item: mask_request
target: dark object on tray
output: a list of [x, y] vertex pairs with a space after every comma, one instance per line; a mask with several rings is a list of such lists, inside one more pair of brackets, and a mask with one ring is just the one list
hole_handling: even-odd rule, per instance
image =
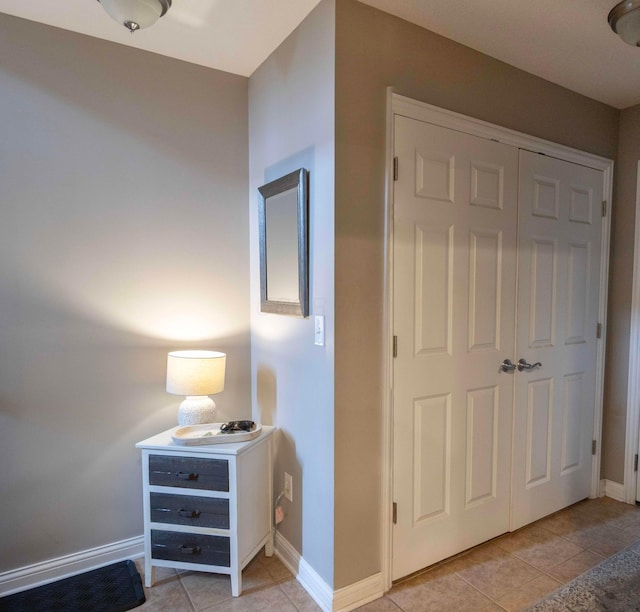
[[255, 427], [255, 422], [248, 420], [241, 420], [237, 421], [230, 421], [221, 425], [220, 430], [221, 433], [231, 433], [243, 431], [247, 432], [251, 432]]
[[0, 612], [123, 612], [139, 606], [145, 602], [144, 592], [140, 575], [132, 561], [127, 560], [48, 584], [0, 598]]

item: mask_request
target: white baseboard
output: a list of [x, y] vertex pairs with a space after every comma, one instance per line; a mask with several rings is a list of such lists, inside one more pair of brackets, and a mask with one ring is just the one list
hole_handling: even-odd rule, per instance
[[[117, 542], [12, 570], [0, 574], [0, 597], [32, 588], [126, 559], [134, 559], [144, 556], [144, 544], [143, 535], [130, 539]], [[276, 532], [275, 545], [275, 553], [320, 607], [325, 612], [347, 612], [381, 597], [385, 591], [381, 572], [346, 587], [334, 591], [279, 532]]]
[[626, 493], [624, 485], [619, 483], [614, 482], [609, 480], [605, 480], [605, 486], [604, 488], [606, 496], [619, 501], [626, 502]]
[[346, 587], [339, 589], [334, 592], [333, 607], [334, 612], [347, 612], [364, 605], [383, 596], [384, 592], [384, 586], [381, 572]]
[[282, 536], [280, 532], [276, 531], [275, 544], [275, 553], [285, 566], [291, 572], [324, 612], [332, 612], [333, 590], [301, 556], [293, 546]]
[[277, 556], [324, 612], [347, 612], [381, 597], [384, 592], [384, 587], [381, 572], [375, 575], [341, 589], [334, 591], [304, 559], [297, 551], [280, 533], [276, 531], [275, 544], [275, 552]]
[[72, 554], [12, 570], [0, 574], [0, 597], [32, 588], [94, 569], [123, 560], [137, 558], [144, 555], [144, 543], [143, 536], [136, 537]]
[[606, 480], [604, 479], [600, 479], [599, 481], [598, 488], [597, 497], [602, 497], [606, 495]]

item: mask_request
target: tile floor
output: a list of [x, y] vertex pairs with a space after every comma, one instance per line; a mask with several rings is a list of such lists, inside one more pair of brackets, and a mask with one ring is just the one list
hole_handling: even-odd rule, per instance
[[[383, 598], [359, 608], [363, 612], [435, 612], [516, 611], [525, 609], [539, 599], [616, 552], [640, 540], [640, 508], [605, 498], [586, 500], [513, 533], [505, 535], [395, 583], [393, 587]], [[160, 568], [156, 569], [156, 586], [145, 590], [147, 601], [139, 610], [176, 612], [211, 611], [242, 611], [309, 612], [321, 610], [276, 557], [268, 558], [261, 552], [243, 571], [243, 592], [240, 598], [231, 598], [230, 577], [196, 572], [179, 572]], [[143, 563], [137, 560], [138, 570], [143, 574]]]

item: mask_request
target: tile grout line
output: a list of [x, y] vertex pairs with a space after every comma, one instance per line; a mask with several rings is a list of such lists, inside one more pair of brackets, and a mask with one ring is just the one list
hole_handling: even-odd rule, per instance
[[[586, 548], [579, 546], [580, 552], [548, 568], [544, 569], [535, 566], [526, 560], [511, 551], [505, 551], [510, 555], [537, 571], [560, 584], [552, 592], [564, 586], [593, 567], [597, 566], [622, 550], [631, 546], [640, 541], [640, 538], [636, 538], [635, 542], [630, 544], [619, 551], [615, 551], [611, 554], [605, 555], [591, 548]], [[587, 568], [576, 576], [567, 580], [560, 580], [548, 571], [559, 566], [584, 553], [589, 552], [603, 558], [593, 566]], [[561, 539], [577, 547], [577, 544], [561, 534], [557, 534], [547, 529], [554, 537], [554, 539]], [[611, 527], [621, 532], [625, 532], [625, 529], [612, 525]], [[523, 583], [523, 585], [528, 584], [541, 576], [538, 576]], [[500, 605], [498, 602], [490, 598], [498, 605]], [[484, 593], [485, 596], [490, 597]]]
[[461, 579], [465, 583], [484, 597], [485, 597], [492, 603], [500, 607], [503, 611], [505, 608], [498, 603], [495, 599], [484, 592], [479, 588], [474, 585], [467, 580], [461, 575], [458, 572], [454, 571], [454, 575]]
[[291, 604], [295, 609], [296, 611], [300, 612], [300, 609], [296, 604], [289, 596], [286, 591], [281, 587], [282, 583], [274, 581], [274, 583], [280, 590], [284, 595], [285, 597]]
[[182, 580], [181, 574], [180, 572], [176, 572], [176, 576], [181, 587], [186, 596], [189, 603], [193, 611], [193, 612], [197, 612], [198, 610], [193, 601], [190, 595], [188, 590], [184, 584]]
[[[539, 574], [525, 581], [517, 588], [508, 589], [505, 594], [513, 591], [514, 592], [520, 591], [522, 587], [533, 582], [542, 576], [546, 576], [559, 584], [556, 588], [560, 588], [571, 581], [562, 581], [548, 573], [548, 571], [538, 567], [514, 553], [499, 546], [508, 556], [520, 561]], [[457, 572], [453, 572], [462, 580], [502, 609], [506, 609], [494, 598], [466, 580], [464, 577]], [[551, 567], [556, 567], [561, 564], [588, 550], [581, 548], [581, 551], [564, 560]], [[554, 539], [563, 539], [571, 544], [576, 545], [560, 535], [550, 532], [554, 537]]]

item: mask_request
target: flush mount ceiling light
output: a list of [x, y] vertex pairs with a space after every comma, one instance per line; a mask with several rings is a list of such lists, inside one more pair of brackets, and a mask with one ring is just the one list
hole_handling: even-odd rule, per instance
[[111, 18], [125, 27], [132, 33], [140, 29], [146, 28], [152, 25], [170, 9], [173, 0], [98, 0]]
[[608, 16], [608, 22], [612, 29], [627, 43], [634, 46], [640, 46], [640, 0], [624, 0], [613, 7]]

